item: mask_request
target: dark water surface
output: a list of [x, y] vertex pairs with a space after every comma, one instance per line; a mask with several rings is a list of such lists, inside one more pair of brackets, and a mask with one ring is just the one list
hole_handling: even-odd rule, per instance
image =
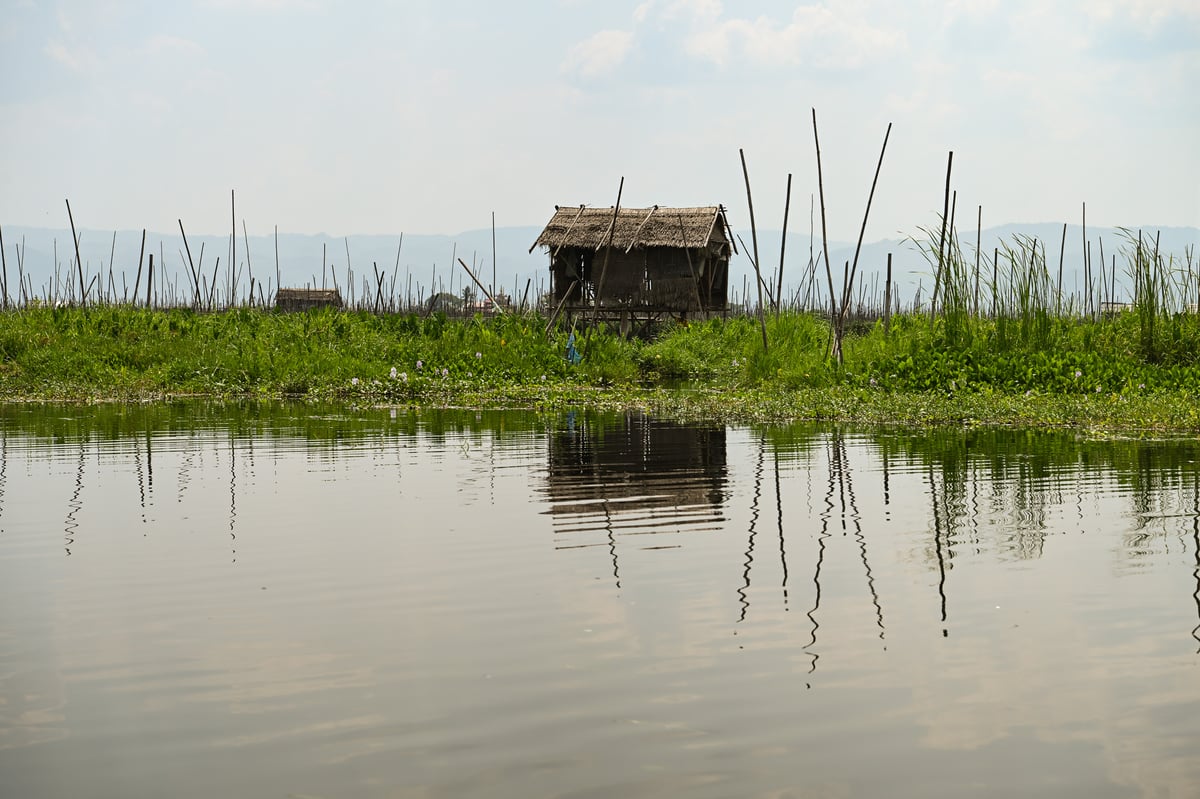
[[1200, 473], [1198, 441], [1085, 440], [1070, 432], [853, 430], [827, 426], [755, 428], [673, 424], [632, 415], [445, 412], [180, 405], [139, 408], [0, 407], [0, 793], [7, 797], [495, 797], [587, 796], [1190, 797], [1200, 796]]

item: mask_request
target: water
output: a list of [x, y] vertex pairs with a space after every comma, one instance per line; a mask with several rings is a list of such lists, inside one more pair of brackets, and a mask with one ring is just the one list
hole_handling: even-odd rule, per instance
[[1084, 440], [1069, 432], [851, 430], [826, 426], [756, 428], [671, 424], [634, 415], [425, 412], [186, 404], [142, 407], [0, 407], [0, 786], [11, 797], [913, 796], [1192, 797], [1200, 793], [1200, 484], [1197, 441]]

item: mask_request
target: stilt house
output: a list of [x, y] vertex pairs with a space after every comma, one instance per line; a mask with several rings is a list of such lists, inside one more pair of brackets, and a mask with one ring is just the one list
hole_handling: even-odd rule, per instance
[[727, 305], [729, 260], [736, 251], [723, 206], [680, 208], [622, 208], [614, 215], [613, 207], [600, 208], [556, 206], [555, 213], [532, 247], [544, 246], [549, 253], [554, 304], [572, 312], [595, 308], [602, 316], [628, 318], [631, 314], [651, 319], [663, 314], [682, 315], [725, 311]]

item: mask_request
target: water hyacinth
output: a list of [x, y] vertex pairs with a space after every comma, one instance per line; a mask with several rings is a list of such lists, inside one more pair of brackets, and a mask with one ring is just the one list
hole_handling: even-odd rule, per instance
[[475, 358], [477, 359], [481, 359], [482, 357], [482, 353], [478, 350], [475, 354]]
[[357, 386], [359, 385], [360, 381], [358, 377], [353, 377], [350, 382], [352, 386], [358, 387]]
[[390, 368], [389, 377], [393, 380], [397, 378], [398, 374], [397, 368], [394, 366]]
[[441, 371], [441, 376], [444, 378], [448, 377], [449, 372], [447, 368], [443, 368]]
[[423, 367], [423, 361], [418, 359], [416, 362], [416, 369], [420, 371]]

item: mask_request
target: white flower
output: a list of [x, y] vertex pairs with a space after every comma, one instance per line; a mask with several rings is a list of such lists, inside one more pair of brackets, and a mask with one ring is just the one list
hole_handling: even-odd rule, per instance
[[408, 376], [406, 372], [403, 372], [399, 373], [399, 379], [403, 382], [407, 382], [408, 380]]
[[423, 363], [420, 359], [416, 361], [416, 366], [417, 370], [421, 370], [423, 367]]
[[390, 370], [389, 375], [391, 379], [396, 379], [398, 374], [396, 367], [392, 366]]
[[442, 368], [441, 373], [442, 377], [444, 378], [448, 376], [448, 369], [446, 368]]
[[353, 377], [350, 382], [352, 386], [358, 386], [360, 381], [358, 377]]
[[482, 353], [478, 351], [475, 354], [476, 359], [481, 359], [482, 357]]

